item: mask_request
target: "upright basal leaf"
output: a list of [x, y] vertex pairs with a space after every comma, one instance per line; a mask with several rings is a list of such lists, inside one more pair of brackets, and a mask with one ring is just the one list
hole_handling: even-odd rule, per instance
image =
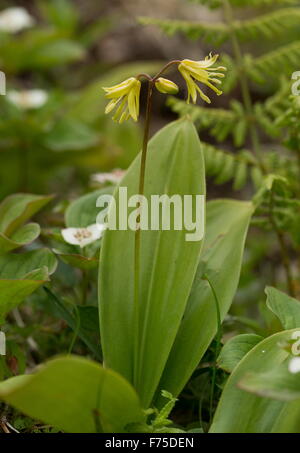
[[299, 301], [272, 287], [267, 287], [265, 291], [267, 295], [267, 305], [270, 310], [278, 317], [284, 329], [291, 329], [299, 327], [300, 329], [300, 301]]
[[217, 332], [217, 316], [215, 300], [208, 282], [203, 279], [204, 273], [208, 276], [217, 294], [222, 321], [230, 307], [238, 285], [246, 235], [250, 219], [253, 212], [253, 207], [252, 203], [230, 200], [218, 200], [207, 203], [206, 232], [202, 255], [187, 306], [174, 344], [167, 363], [160, 385], [160, 389], [165, 389], [177, 396], [190, 377]]
[[28, 415], [70, 433], [125, 432], [126, 425], [133, 423], [139, 423], [143, 421], [143, 415], [137, 395], [129, 384], [120, 376], [110, 370], [104, 369], [97, 363], [75, 356], [69, 356], [55, 359], [42, 366], [35, 374], [15, 377], [0, 383], [0, 398], [7, 403]]
[[[292, 355], [286, 349], [284, 345], [289, 343], [297, 330], [290, 330], [278, 333], [267, 338], [256, 346], [242, 359], [229, 378], [226, 384], [214, 418], [210, 432], [215, 433], [260, 433], [283, 432], [295, 432], [295, 421], [300, 428], [300, 399], [295, 402], [286, 402], [259, 396], [243, 389], [246, 388], [252, 392], [259, 393], [254, 386], [254, 382], [247, 383], [246, 379], [249, 374], [254, 372], [258, 374], [272, 373]], [[282, 381], [282, 390], [284, 391], [284, 381]], [[290, 420], [291, 424], [287, 425], [286, 420]], [[263, 394], [262, 390], [259, 395]], [[271, 396], [269, 391], [268, 395]]]
[[[117, 231], [107, 230], [104, 235], [100, 258], [99, 302], [100, 306], [100, 328], [105, 364], [123, 375], [129, 382], [133, 383], [141, 398], [144, 408], [149, 406], [158, 384], [182, 318], [198, 265], [202, 241], [188, 242], [186, 238], [187, 229], [175, 230], [171, 223], [171, 231], [141, 231], [141, 264], [138, 305], [138, 322], [134, 310], [134, 244], [135, 232], [129, 229]], [[205, 188], [203, 156], [198, 136], [192, 123], [185, 119], [173, 123], [161, 130], [149, 143], [146, 171], [145, 192], [149, 205], [151, 195], [205, 195]], [[119, 186], [126, 187], [128, 198], [138, 193], [140, 156], [137, 157]], [[118, 207], [118, 192], [115, 196]], [[193, 212], [195, 215], [195, 199]], [[135, 345], [137, 352], [135, 356]]]

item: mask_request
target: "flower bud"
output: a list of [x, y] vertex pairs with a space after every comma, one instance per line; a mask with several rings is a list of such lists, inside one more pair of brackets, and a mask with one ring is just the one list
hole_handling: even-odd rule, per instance
[[158, 91], [165, 94], [177, 94], [179, 90], [178, 86], [173, 82], [167, 79], [161, 77], [156, 80], [155, 85]]

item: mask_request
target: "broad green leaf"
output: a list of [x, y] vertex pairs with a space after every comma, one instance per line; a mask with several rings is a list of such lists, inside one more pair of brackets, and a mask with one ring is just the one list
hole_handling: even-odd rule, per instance
[[286, 330], [295, 328], [300, 327], [300, 301], [299, 301], [272, 287], [267, 287], [265, 291], [267, 295], [267, 306], [279, 319], [282, 325]]
[[[136, 387], [145, 408], [149, 406], [160, 379], [183, 315], [199, 260], [202, 241], [192, 242], [185, 241], [186, 230], [154, 231], [141, 231], [141, 261], [138, 308], [134, 313], [134, 246], [135, 232], [129, 229], [116, 231], [108, 230], [104, 234], [100, 258], [99, 300], [100, 306], [100, 329], [105, 362], [107, 366], [117, 371]], [[152, 194], [183, 195], [205, 193], [204, 168], [202, 149], [195, 128], [189, 120], [184, 119], [175, 122], [162, 129], [149, 143], [146, 172], [145, 194], [149, 202]], [[128, 189], [128, 197], [138, 193], [140, 154], [119, 185]], [[118, 207], [118, 194], [116, 190], [115, 197]]]
[[224, 345], [218, 358], [218, 366], [228, 372], [231, 373], [236, 366], [247, 353], [258, 343], [263, 340], [263, 337], [255, 334], [242, 334], [236, 336], [232, 338]]
[[111, 370], [102, 368], [99, 364], [77, 356], [68, 356], [52, 360], [44, 365], [34, 374], [12, 378], [0, 383], [0, 398], [7, 403], [15, 407], [29, 416], [54, 426], [64, 431], [72, 433], [95, 433], [100, 431], [120, 433], [124, 432], [127, 424], [143, 422], [143, 415], [137, 395], [130, 385], [120, 376]]
[[56, 267], [56, 260], [53, 254], [46, 248], [21, 254], [11, 254], [0, 257], [0, 323], [3, 323], [5, 317], [8, 312], [19, 305], [23, 300], [47, 281], [50, 274], [54, 272]]
[[15, 194], [9, 196], [2, 201], [0, 205], [0, 232], [8, 236], [12, 235], [15, 231], [19, 228], [31, 217], [46, 205], [51, 199], [52, 201], [53, 196], [43, 196], [28, 194]]
[[40, 232], [40, 226], [35, 223], [31, 223], [23, 226], [19, 228], [16, 232], [12, 234], [10, 238], [0, 232], [0, 255], [8, 252], [28, 244], [34, 241], [39, 236]]
[[95, 223], [97, 216], [101, 210], [100, 208], [97, 208], [96, 203], [99, 196], [107, 194], [109, 195], [113, 193], [113, 187], [106, 187], [106, 188], [95, 191], [82, 196], [71, 203], [68, 207], [65, 214], [65, 222], [67, 227], [79, 227], [83, 228]]
[[160, 389], [166, 389], [174, 395], [178, 395], [192, 374], [217, 332], [217, 316], [214, 298], [210, 287], [207, 281], [203, 280], [203, 275], [207, 274], [217, 294], [222, 321], [230, 307], [238, 285], [246, 236], [250, 219], [253, 212], [253, 207], [251, 203], [224, 199], [212, 201], [207, 204], [206, 224], [206, 232], [202, 254], [185, 313], [162, 378], [160, 385]]
[[294, 402], [288, 403], [263, 397], [248, 392], [238, 387], [243, 384], [246, 375], [255, 370], [256, 373], [270, 373], [284, 362], [292, 355], [284, 348], [284, 344], [289, 343], [295, 330], [290, 330], [277, 333], [267, 338], [254, 347], [239, 363], [229, 378], [226, 384], [211, 427], [210, 432], [215, 433], [260, 433], [283, 432], [293, 432], [294, 426], [292, 423], [290, 427], [286, 425], [285, 418], [293, 419], [298, 417], [298, 430], [299, 428], [299, 420], [300, 401], [296, 405]]

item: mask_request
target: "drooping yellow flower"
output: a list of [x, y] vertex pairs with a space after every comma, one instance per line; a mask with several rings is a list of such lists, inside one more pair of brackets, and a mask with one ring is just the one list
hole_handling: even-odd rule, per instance
[[156, 80], [155, 85], [158, 91], [164, 94], [177, 94], [179, 90], [178, 86], [173, 82], [168, 79], [162, 78], [164, 77], [160, 77]]
[[205, 102], [209, 103], [211, 102], [208, 96], [205, 95], [196, 82], [197, 81], [206, 85], [214, 91], [217, 95], [221, 95], [222, 91], [217, 88], [214, 84], [219, 84], [222, 82], [218, 78], [224, 77], [223, 73], [218, 71], [226, 71], [226, 68], [222, 66], [217, 67], [213, 67], [218, 58], [217, 54], [213, 56], [211, 54], [204, 59], [206, 60], [195, 61], [186, 59], [181, 61], [178, 67], [179, 70], [187, 83], [188, 95], [187, 103], [189, 103], [191, 97], [194, 104], [197, 100], [197, 91], [200, 95], [200, 96]]
[[132, 77], [119, 84], [111, 87], [102, 87], [106, 93], [106, 98], [111, 99], [106, 107], [105, 112], [107, 114], [111, 112], [116, 106], [117, 108], [113, 120], [121, 123], [127, 120], [132, 117], [134, 121], [138, 121], [139, 111], [139, 99], [140, 95], [141, 83], [138, 79]]

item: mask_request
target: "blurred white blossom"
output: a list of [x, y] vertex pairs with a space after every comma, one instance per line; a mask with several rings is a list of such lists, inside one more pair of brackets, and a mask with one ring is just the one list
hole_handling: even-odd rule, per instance
[[4, 10], [0, 12], [0, 31], [11, 33], [16, 33], [22, 30], [30, 27], [35, 24], [35, 19], [29, 14], [25, 8], [21, 7], [12, 7]]
[[30, 90], [26, 90], [20, 91], [12, 90], [7, 93], [7, 96], [10, 101], [18, 107], [22, 109], [36, 109], [41, 107], [47, 102], [48, 98], [48, 94], [46, 91], [38, 89], [34, 89]]
[[92, 182], [96, 182], [102, 184], [106, 184], [104, 183], [109, 182], [115, 184], [119, 183], [120, 181], [123, 177], [125, 173], [125, 171], [120, 169], [116, 169], [111, 172], [103, 173], [97, 173], [93, 175], [92, 174], [91, 180], [92, 178]]
[[300, 357], [294, 357], [289, 363], [289, 369], [290, 373], [291, 373], [295, 374], [300, 372]]
[[97, 224], [93, 224], [85, 228], [74, 228], [74, 227], [63, 229], [61, 233], [65, 241], [70, 244], [75, 245], [79, 245], [80, 247], [84, 247], [89, 244], [99, 239], [105, 229], [105, 225]]

